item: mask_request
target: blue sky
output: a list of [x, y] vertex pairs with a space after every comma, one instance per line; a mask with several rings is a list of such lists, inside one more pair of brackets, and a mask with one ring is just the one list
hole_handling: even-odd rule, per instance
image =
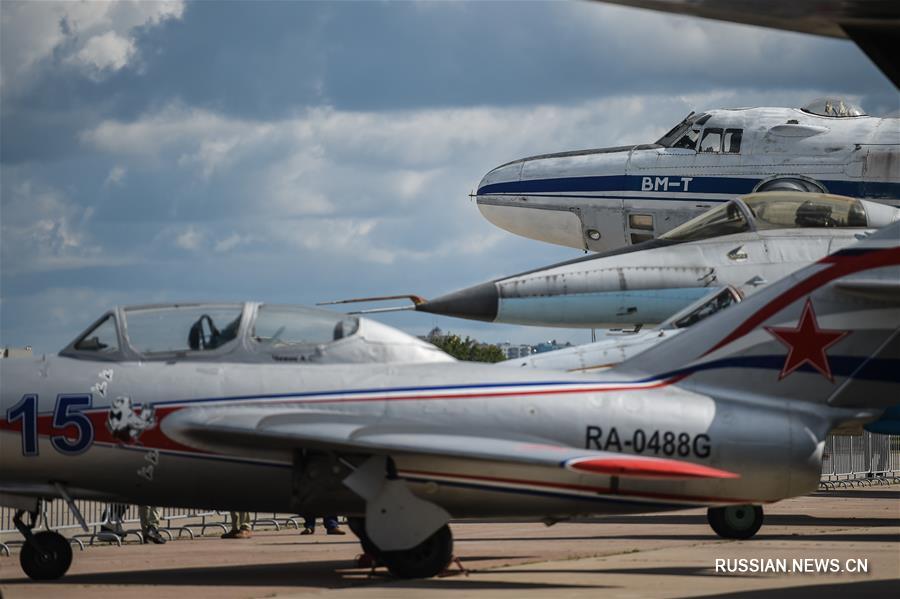
[[[430, 297], [494, 277], [575, 256], [578, 252], [515, 237], [485, 222], [467, 196], [487, 169], [509, 160], [534, 153], [652, 141], [692, 109], [756, 105], [797, 106], [826, 93], [850, 97], [875, 115], [898, 110], [897, 91], [851, 42], [664, 15], [589, 2], [341, 2], [90, 2], [86, 3], [4, 2], [0, 15], [0, 344], [55, 352], [111, 304], [185, 300], [253, 300], [309, 304], [333, 298], [406, 292]], [[416, 314], [396, 314], [380, 319], [419, 335], [434, 326], [491, 341], [535, 342], [549, 338], [585, 342], [590, 332], [489, 325]]]

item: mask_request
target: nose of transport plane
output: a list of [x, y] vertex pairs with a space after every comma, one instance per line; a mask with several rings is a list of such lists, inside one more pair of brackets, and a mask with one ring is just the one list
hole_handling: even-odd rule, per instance
[[534, 162], [538, 159], [522, 159], [500, 166], [488, 172], [479, 183], [476, 195], [476, 203], [483, 217], [496, 226], [520, 236], [578, 249], [586, 249], [581, 220], [577, 214], [564, 206], [555, 205], [553, 198], [543, 198], [543, 202], [535, 196], [529, 196], [521, 186], [521, 176], [526, 164]]
[[495, 321], [498, 311], [499, 295], [496, 284], [492, 282], [477, 285], [444, 295], [416, 306], [415, 310], [435, 314], [491, 322]]

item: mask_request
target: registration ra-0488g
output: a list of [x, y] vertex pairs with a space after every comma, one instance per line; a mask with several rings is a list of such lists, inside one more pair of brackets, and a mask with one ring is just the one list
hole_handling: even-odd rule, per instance
[[711, 440], [708, 434], [692, 434], [687, 432], [635, 429], [629, 434], [624, 432], [620, 435], [615, 426], [611, 427], [605, 433], [602, 427], [589, 425], [586, 429], [585, 440], [585, 447], [589, 449], [659, 455], [706, 458], [711, 454]]

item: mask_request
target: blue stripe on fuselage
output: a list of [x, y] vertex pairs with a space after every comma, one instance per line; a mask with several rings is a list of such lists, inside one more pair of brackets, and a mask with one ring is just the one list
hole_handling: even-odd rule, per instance
[[[655, 175], [616, 175], [552, 178], [502, 182], [489, 184], [478, 189], [477, 195], [528, 194], [579, 192], [599, 192], [620, 191], [658, 193], [661, 189], [647, 190], [643, 188], [643, 179], [648, 178], [655, 182], [657, 178], [681, 183], [684, 177], [680, 175], [665, 174]], [[683, 192], [687, 199], [694, 200], [689, 195], [695, 193], [713, 193], [739, 195], [750, 193], [762, 179], [758, 178], [726, 177], [709, 177], [693, 176], [686, 191], [681, 187], [672, 185], [661, 191]], [[900, 198], [900, 183], [838, 180], [820, 180], [828, 192], [852, 197], [869, 198], [896, 199]], [[676, 200], [681, 199], [677, 196], [668, 199]]]

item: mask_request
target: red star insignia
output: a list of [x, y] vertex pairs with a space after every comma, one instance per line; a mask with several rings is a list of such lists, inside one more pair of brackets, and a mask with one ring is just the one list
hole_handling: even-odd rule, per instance
[[796, 328], [770, 327], [764, 328], [789, 349], [785, 363], [779, 376], [779, 381], [807, 363], [812, 366], [831, 382], [834, 382], [827, 355], [825, 350], [850, 333], [850, 331], [826, 330], [819, 328], [811, 300], [807, 299]]

